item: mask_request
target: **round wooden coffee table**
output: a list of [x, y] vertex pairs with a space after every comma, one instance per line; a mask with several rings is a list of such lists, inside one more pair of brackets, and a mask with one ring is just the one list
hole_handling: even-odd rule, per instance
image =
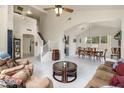
[[[57, 62], [53, 64], [53, 75], [54, 79], [60, 82], [67, 83], [74, 81], [77, 77], [77, 65], [74, 63], [66, 61], [59, 61], [61, 62]], [[60, 76], [61, 78], [62, 79], [58, 79], [57, 76]], [[70, 80], [69, 77], [72, 77]]]

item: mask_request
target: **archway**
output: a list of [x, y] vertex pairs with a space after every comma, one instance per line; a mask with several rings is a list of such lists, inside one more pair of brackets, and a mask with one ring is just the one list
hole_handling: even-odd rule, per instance
[[33, 57], [34, 55], [34, 36], [29, 34], [23, 34], [23, 58], [29, 57]]

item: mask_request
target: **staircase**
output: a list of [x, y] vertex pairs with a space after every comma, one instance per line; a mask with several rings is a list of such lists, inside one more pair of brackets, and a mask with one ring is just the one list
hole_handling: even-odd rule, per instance
[[51, 61], [52, 60], [51, 56], [52, 57], [51, 53], [52, 55], [51, 50], [50, 41], [47, 41], [49, 42], [45, 42], [47, 43], [43, 45], [41, 49], [41, 60], [44, 61]]
[[40, 32], [37, 32], [40, 37], [43, 41], [43, 44], [44, 46], [47, 42], [46, 41]]
[[48, 59], [47, 57], [49, 56], [50, 58], [50, 41], [47, 42], [44, 38], [43, 35], [39, 32], [37, 32], [39, 36], [43, 42], [43, 44], [41, 48], [41, 54], [39, 55], [42, 61]]
[[57, 43], [52, 41], [46, 41], [40, 32], [37, 32], [40, 37], [43, 41], [43, 46], [41, 48], [41, 52], [40, 57], [42, 61], [52, 61], [52, 54], [51, 50], [55, 48], [56, 48]]
[[58, 47], [58, 43], [53, 41], [49, 41], [44, 45], [43, 46], [41, 49], [41, 60], [46, 62], [47, 61], [52, 61], [52, 51], [51, 50], [59, 48]]

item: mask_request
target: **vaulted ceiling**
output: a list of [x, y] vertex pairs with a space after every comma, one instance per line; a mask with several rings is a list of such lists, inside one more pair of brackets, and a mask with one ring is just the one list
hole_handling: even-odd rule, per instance
[[[100, 11], [109, 10], [122, 10], [123, 9], [124, 11], [124, 5], [64, 5], [62, 6], [74, 9], [74, 12], [81, 11], [93, 11], [102, 10]], [[42, 13], [47, 13], [45, 14], [51, 13], [55, 13], [52, 11], [44, 11], [43, 8], [53, 7], [56, 5], [15, 5], [14, 8], [17, 8], [15, 7], [20, 6], [24, 8], [24, 10], [26, 10], [30, 9], [31, 10], [33, 14], [27, 16], [30, 16], [37, 19], [38, 18], [39, 18]]]

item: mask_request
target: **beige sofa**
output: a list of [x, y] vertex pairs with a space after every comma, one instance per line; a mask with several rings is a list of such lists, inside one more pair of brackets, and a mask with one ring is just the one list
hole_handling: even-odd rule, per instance
[[85, 87], [88, 88], [97, 88], [105, 86], [108, 86], [111, 79], [115, 74], [116, 76], [116, 73], [112, 70], [112, 66], [113, 62], [105, 62], [105, 63], [99, 66], [96, 71], [95, 75], [93, 77], [88, 83]]

